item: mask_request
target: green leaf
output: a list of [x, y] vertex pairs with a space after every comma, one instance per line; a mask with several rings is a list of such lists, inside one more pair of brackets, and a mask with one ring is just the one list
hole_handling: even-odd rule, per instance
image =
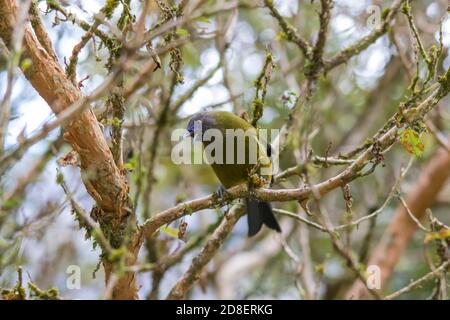
[[56, 177], [56, 183], [60, 185], [64, 183], [64, 177], [61, 172], [58, 171]]
[[175, 229], [170, 227], [164, 226], [163, 225], [160, 229], [160, 230], [169, 235], [178, 239], [178, 230]]
[[189, 34], [189, 33], [186, 29], [180, 28], [176, 30], [176, 33], [180, 36], [188, 36]]
[[278, 33], [275, 38], [277, 41], [286, 40], [288, 38], [286, 33], [282, 31]]
[[114, 127], [120, 127], [120, 126], [122, 122], [119, 118], [115, 117], [114, 116], [111, 120], [111, 125]]
[[32, 63], [31, 59], [28, 58], [24, 59], [21, 63], [21, 68], [24, 72], [28, 70], [31, 67]]
[[136, 168], [137, 164], [137, 160], [136, 158], [132, 158], [124, 164], [124, 169], [129, 170], [127, 171], [132, 171]]
[[20, 200], [18, 198], [14, 197], [10, 199], [9, 199], [3, 204], [3, 208], [7, 210], [10, 209], [11, 209], [19, 205], [20, 204]]
[[198, 22], [209, 23], [211, 22], [209, 18], [202, 16], [197, 19]]
[[422, 153], [424, 149], [424, 145], [421, 140], [418, 132], [410, 128], [406, 128], [401, 132], [400, 137], [400, 141], [404, 148], [410, 153], [416, 156], [420, 156]]

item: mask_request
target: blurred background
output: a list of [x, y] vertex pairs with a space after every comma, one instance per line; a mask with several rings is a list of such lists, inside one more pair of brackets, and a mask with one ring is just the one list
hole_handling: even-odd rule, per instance
[[[181, 201], [197, 198], [215, 192], [219, 183], [207, 165], [174, 165], [171, 160], [171, 130], [185, 127], [190, 116], [200, 110], [213, 109], [250, 113], [255, 91], [254, 82], [263, 68], [267, 50], [272, 52], [276, 66], [268, 83], [263, 116], [258, 124], [264, 128], [281, 128], [286, 121], [304, 82], [305, 61], [298, 48], [283, 37], [277, 22], [260, 2], [246, 1], [238, 4], [237, 9], [226, 10], [192, 23], [184, 30], [196, 38], [181, 47], [183, 83], [173, 85], [168, 53], [161, 56], [162, 68], [153, 74], [146, 85], [129, 100], [126, 106], [124, 124], [124, 161], [129, 177], [132, 198], [140, 221]], [[56, 287], [64, 299], [101, 299], [104, 289], [102, 267], [94, 276], [100, 253], [74, 219], [68, 199], [56, 179], [58, 169], [62, 173], [77, 202], [89, 213], [94, 203], [83, 184], [77, 167], [59, 167], [57, 160], [72, 149], [64, 143], [48, 161], [0, 225], [0, 287], [12, 287], [17, 279], [16, 266], [23, 266], [25, 281], [32, 281], [42, 288]], [[376, 133], [395, 112], [407, 94], [416, 55], [407, 21], [400, 12], [393, 29], [358, 55], [319, 78], [309, 117], [308, 137], [310, 151], [299, 148], [302, 139], [295, 134], [280, 157], [281, 170], [294, 166], [306, 158], [308, 152], [318, 156], [343, 154], [354, 149]], [[329, 235], [288, 217], [278, 215], [284, 233], [280, 237], [266, 230], [254, 238], [248, 239], [246, 219], [241, 219], [228, 240], [205, 270], [189, 297], [193, 299], [229, 298], [234, 299], [303, 299], [305, 287], [313, 288], [314, 297], [321, 299], [343, 298], [355, 278], [343, 259], [333, 248]], [[397, 143], [384, 156], [384, 163], [369, 175], [350, 183], [352, 220], [363, 217], [382, 206], [405, 167], [412, 161], [412, 165], [399, 184], [400, 193], [406, 194], [413, 188], [421, 171], [439, 147], [436, 137], [428, 132], [421, 136], [424, 152], [417, 158]], [[161, 257], [175, 252], [198, 238], [180, 262], [165, 272], [153, 297], [163, 298], [200, 249], [208, 229], [219, 222], [225, 209], [209, 209], [172, 223], [169, 227], [176, 230], [183, 221], [188, 224], [186, 242], [167, 232], [160, 232], [152, 246]], [[374, 27], [373, 15], [391, 5], [391, 1], [335, 0], [324, 56], [330, 57], [371, 32]], [[55, 117], [46, 103], [19, 71], [12, 92], [12, 111], [6, 137], [7, 150]], [[447, 1], [420, 0], [413, 2], [412, 13], [425, 46], [439, 45], [439, 27], [442, 23], [443, 54], [438, 66], [438, 75], [449, 68], [450, 20]], [[377, 244], [401, 202], [394, 196], [377, 217], [341, 233], [362, 263], [366, 263], [373, 247]], [[392, 293], [430, 270], [423, 252], [425, 232], [418, 230], [398, 264], [385, 291]], [[61, 13], [53, 11], [46, 14], [47, 3], [40, 0], [39, 7], [61, 64], [66, 61], [85, 32], [75, 24], [64, 22]], [[307, 40], [314, 42], [319, 28], [320, 1], [274, 0], [275, 4], [282, 16], [292, 23]], [[107, 76], [108, 50], [91, 42], [80, 52], [77, 71], [79, 80], [89, 77], [82, 82], [82, 91], [89, 95]], [[30, 148], [0, 180], [0, 193], [12, 189], [24, 173], [35, 164], [61, 134], [58, 128]], [[339, 173], [344, 167], [307, 164], [307, 176], [293, 176], [279, 183], [275, 188], [294, 188], [323, 181]], [[342, 191], [336, 189], [320, 200], [321, 210], [328, 213], [334, 225], [344, 224], [348, 218]], [[105, 2], [74, 0], [60, 2], [64, 9], [89, 23]], [[441, 136], [448, 134], [448, 96], [427, 116]], [[449, 186], [442, 189], [432, 209], [433, 215], [449, 225]], [[105, 107], [105, 101], [100, 100], [91, 105], [104, 127], [105, 136], [110, 137], [113, 118]], [[139, 276], [140, 298], [148, 297], [156, 280], [152, 272], [141, 272]], [[71, 264], [81, 268], [81, 289], [67, 288], [68, 268]], [[401, 298], [422, 299], [432, 295], [434, 283], [430, 282], [405, 294]], [[298, 212], [302, 208], [295, 202], [273, 203], [275, 208]], [[171, 108], [163, 126], [156, 135], [157, 121], [167, 103]], [[0, 71], [0, 94], [6, 90], [7, 72], [4, 67]], [[129, 7], [137, 16], [142, 5], [140, 1], [132, 0]], [[147, 23], [152, 26], [160, 15], [155, 4], [154, 13], [149, 15]], [[228, 2], [205, 1], [205, 10]], [[140, 261], [149, 260], [147, 246], [140, 251]], [[305, 284], [304, 268], [308, 269], [313, 283]], [[121, 13], [120, 9], [114, 13], [111, 24], [117, 23]], [[108, 27], [103, 25], [99, 28], [108, 33]]]

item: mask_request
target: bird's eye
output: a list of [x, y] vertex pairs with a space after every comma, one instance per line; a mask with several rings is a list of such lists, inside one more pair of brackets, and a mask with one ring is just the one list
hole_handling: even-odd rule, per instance
[[192, 138], [194, 134], [194, 128], [193, 124], [189, 124], [186, 130], [187, 130], [187, 135], [191, 136]]

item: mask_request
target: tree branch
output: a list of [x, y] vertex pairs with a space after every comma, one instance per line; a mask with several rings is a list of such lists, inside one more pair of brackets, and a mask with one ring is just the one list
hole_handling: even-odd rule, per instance
[[[226, 195], [224, 199], [220, 199], [214, 194], [198, 199], [185, 202], [157, 214], [143, 223], [136, 237], [141, 240], [143, 236], [150, 236], [162, 226], [175, 220], [203, 209], [216, 207], [238, 198], [242, 198], [250, 196], [263, 201], [300, 201], [308, 199], [314, 193], [315, 196], [322, 196], [333, 190], [346, 184], [359, 177], [364, 176], [371, 172], [379, 162], [380, 153], [381, 154], [392, 146], [397, 140], [399, 128], [395, 123], [383, 133], [376, 142], [365, 150], [345, 169], [337, 175], [313, 186], [294, 189], [286, 189], [272, 190], [263, 188], [254, 190], [249, 190], [245, 184], [238, 185], [227, 190]], [[408, 123], [413, 123], [429, 112], [450, 89], [445, 83], [440, 83], [431, 94], [415, 107], [409, 109], [401, 112], [404, 118]], [[369, 162], [372, 162], [372, 167], [364, 172], [364, 169]], [[450, 75], [450, 68], [446, 73]]]
[[193, 259], [191, 264], [188, 269], [175, 284], [168, 295], [166, 299], [171, 300], [183, 299], [199, 276], [204, 267], [208, 264], [215, 255], [220, 247], [224, 242], [233, 229], [238, 220], [245, 214], [244, 205], [240, 203], [233, 206], [230, 210], [224, 217], [221, 223], [212, 234], [199, 254]]
[[325, 71], [329, 71], [339, 65], [346, 62], [351, 58], [367, 48], [388, 31], [389, 26], [390, 26], [399, 10], [401, 5], [405, 0], [396, 0], [388, 10], [389, 11], [385, 11], [385, 15], [383, 20], [380, 26], [378, 27], [368, 35], [359, 40], [358, 42], [342, 50], [332, 58], [328, 59], [324, 62], [324, 67]]
[[[417, 220], [422, 219], [425, 215], [426, 209], [432, 205], [437, 195], [448, 179], [450, 175], [450, 155], [445, 149], [440, 149], [430, 160], [428, 164], [422, 171], [414, 189], [408, 194], [405, 201], [407, 206], [400, 203], [397, 209], [394, 217], [385, 233], [373, 251], [369, 260], [368, 265], [376, 265], [380, 267], [381, 283], [381, 287], [384, 288], [388, 282], [394, 270], [395, 266], [399, 260], [418, 227], [417, 223], [411, 218], [407, 211], [407, 207]], [[347, 297], [354, 299], [362, 299], [367, 298], [367, 290], [359, 283], [354, 283], [352, 287], [347, 294]]]
[[[112, 225], [119, 230], [128, 222], [130, 215], [130, 210], [128, 206], [128, 188], [126, 180], [115, 164], [110, 150], [92, 110], [88, 108], [81, 112], [64, 126], [64, 137], [80, 155], [82, 177], [87, 190], [94, 199], [104, 214], [112, 217], [113, 221]], [[30, 83], [49, 105], [55, 114], [59, 114], [70, 106], [83, 98], [82, 94], [66, 76], [62, 68], [40, 43], [31, 30], [29, 26], [26, 26], [23, 42], [24, 53], [22, 57], [30, 59], [32, 63], [30, 67], [23, 71]], [[17, 7], [15, 0], [0, 0], [0, 37], [4, 40], [6, 47], [10, 45], [13, 30], [16, 23]], [[113, 294], [114, 298], [137, 298], [137, 288], [133, 274], [128, 274], [119, 280]], [[111, 267], [105, 263], [105, 270], [108, 279], [111, 273]]]

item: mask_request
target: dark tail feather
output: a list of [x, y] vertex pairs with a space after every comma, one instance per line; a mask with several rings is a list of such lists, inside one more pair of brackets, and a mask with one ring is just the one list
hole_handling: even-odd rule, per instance
[[262, 226], [263, 222], [263, 221], [260, 214], [259, 215], [259, 210], [258, 201], [256, 200], [250, 199], [246, 199], [246, 203], [248, 220], [248, 235], [249, 237], [253, 236], [258, 233]]
[[273, 213], [271, 206], [272, 205], [268, 202], [259, 201], [258, 204], [259, 208], [259, 212], [262, 218], [264, 224], [271, 229], [276, 231], [281, 233], [281, 229]]
[[256, 235], [264, 224], [271, 229], [281, 233], [281, 229], [272, 211], [270, 203], [268, 202], [259, 201], [254, 199], [246, 199], [247, 210], [248, 220], [248, 236], [250, 237]]

